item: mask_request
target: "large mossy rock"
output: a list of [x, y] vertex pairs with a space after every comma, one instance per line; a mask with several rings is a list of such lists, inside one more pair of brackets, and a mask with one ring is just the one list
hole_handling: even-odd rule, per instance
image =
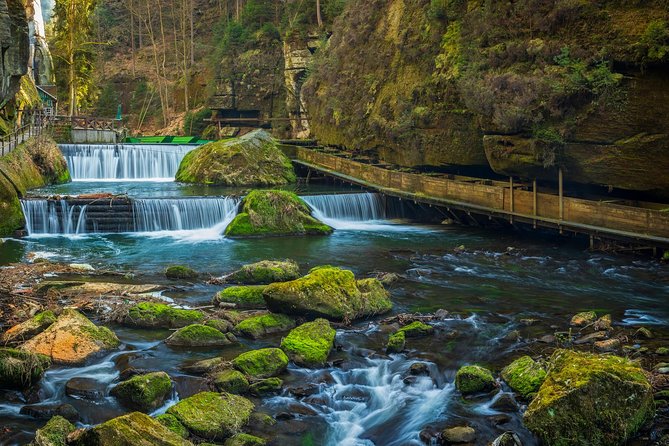
[[76, 429], [75, 426], [66, 419], [60, 416], [55, 416], [46, 423], [46, 425], [36, 431], [34, 446], [66, 446], [67, 436]]
[[545, 380], [546, 372], [541, 365], [528, 356], [523, 356], [510, 364], [503, 369], [501, 373], [502, 377], [513, 390], [519, 393], [522, 397], [526, 398], [537, 391]]
[[254, 190], [245, 197], [242, 203], [241, 211], [228, 226], [225, 231], [225, 236], [235, 238], [304, 235], [329, 235], [334, 229], [311, 216], [311, 211], [304, 201], [295, 194], [287, 191], [275, 190], [264, 191], [260, 190]]
[[241, 394], [246, 393], [249, 389], [249, 383], [245, 375], [239, 371], [231, 369], [228, 369], [218, 373], [214, 377], [214, 384], [217, 390], [234, 394]]
[[196, 271], [189, 267], [181, 265], [170, 265], [165, 270], [165, 276], [170, 279], [177, 280], [193, 280], [198, 279], [199, 275]]
[[256, 130], [237, 139], [212, 142], [190, 152], [183, 159], [176, 174], [176, 180], [185, 183], [192, 183], [229, 186], [258, 186], [262, 187], [283, 185], [295, 182], [296, 178], [291, 162], [278, 147], [276, 143], [268, 133], [262, 130]]
[[105, 327], [97, 326], [79, 312], [73, 309], [65, 309], [58, 318], [56, 322], [51, 325], [44, 331], [21, 345], [20, 349], [49, 356], [55, 363], [73, 365], [85, 363], [88, 359], [105, 352], [119, 347], [120, 341], [112, 331]]
[[243, 397], [226, 393], [203, 392], [185, 399], [168, 409], [167, 413], [176, 417], [189, 431], [198, 436], [210, 440], [223, 440], [240, 432], [243, 426], [247, 424], [255, 405], [250, 401]]
[[280, 314], [274, 314], [272, 313], [253, 317], [246, 319], [235, 326], [235, 333], [241, 336], [256, 339], [268, 335], [287, 331], [295, 327], [295, 320], [288, 316]]
[[463, 395], [492, 391], [497, 387], [497, 383], [490, 370], [477, 365], [468, 365], [460, 368], [457, 373], [455, 381], [456, 387]]
[[177, 330], [164, 341], [167, 345], [179, 347], [218, 347], [230, 345], [236, 343], [236, 338], [230, 333], [224, 333], [212, 327], [200, 324], [193, 324]]
[[181, 328], [193, 324], [201, 322], [204, 318], [203, 312], [192, 310], [179, 309], [166, 304], [147, 302], [142, 302], [130, 308], [123, 322], [126, 325], [141, 328]]
[[263, 293], [265, 286], [261, 285], [252, 285], [248, 286], [234, 286], [226, 288], [215, 295], [212, 302], [214, 305], [218, 305], [222, 304], [242, 309], [259, 309], [265, 307], [265, 302], [263, 297]]
[[147, 374], [135, 376], [116, 385], [111, 391], [111, 395], [115, 397], [126, 407], [144, 412], [151, 412], [164, 404], [172, 392], [172, 383], [170, 377], [164, 372], [156, 372]]
[[331, 327], [329, 322], [325, 319], [317, 319], [317, 320], [303, 324], [293, 330], [282, 340], [281, 347], [286, 353], [290, 359], [298, 365], [306, 367], [324, 367], [331, 349], [333, 348], [336, 331]]
[[192, 446], [191, 442], [186, 440], [176, 433], [172, 431], [159, 422], [145, 414], [138, 411], [113, 419], [88, 430], [71, 443], [74, 446]]
[[0, 388], [21, 389], [28, 387], [38, 381], [46, 369], [50, 366], [51, 362], [49, 357], [41, 354], [36, 354], [12, 348], [0, 348]]
[[0, 343], [5, 345], [19, 343], [27, 340], [43, 331], [57, 320], [56, 316], [52, 311], [48, 310], [39, 313], [27, 320], [10, 328], [5, 332], [0, 335]]
[[558, 349], [550, 358], [547, 378], [530, 404], [524, 416], [525, 425], [549, 446], [598, 446], [623, 444], [641, 428], [654, 414], [653, 390], [643, 370], [636, 364], [624, 358], [606, 355], [597, 355]]
[[282, 261], [272, 260], [265, 260], [251, 264], [244, 265], [238, 270], [225, 277], [227, 282], [251, 285], [265, 285], [277, 282], [282, 282], [294, 280], [300, 277], [300, 272], [299, 265], [293, 260], [287, 259]]
[[353, 272], [334, 267], [324, 266], [312, 269], [308, 275], [296, 280], [288, 282], [271, 284], [265, 290], [264, 294], [265, 300], [272, 311], [315, 317], [322, 317], [332, 320], [349, 320], [384, 313], [392, 309], [392, 303], [389, 298], [389, 294], [378, 280], [374, 279], [355, 280]]
[[242, 354], [233, 360], [233, 366], [237, 369], [250, 376], [256, 378], [268, 378], [278, 376], [286, 370], [289, 359], [283, 351], [277, 348], [263, 348], [265, 349], [253, 350]]

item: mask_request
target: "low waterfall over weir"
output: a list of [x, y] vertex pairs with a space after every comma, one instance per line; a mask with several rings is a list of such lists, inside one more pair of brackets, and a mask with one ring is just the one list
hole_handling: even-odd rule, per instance
[[29, 235], [42, 234], [82, 234], [86, 232], [86, 213], [87, 205], [70, 204], [65, 200], [54, 201], [40, 200], [22, 200], [21, 205], [26, 221], [26, 229]]
[[173, 181], [179, 166], [185, 155], [198, 146], [192, 145], [145, 144], [60, 144], [59, 146], [67, 162], [73, 181]]
[[311, 208], [313, 216], [336, 229], [353, 230], [387, 230], [392, 228], [390, 219], [403, 217], [402, 209], [398, 206], [397, 210], [383, 195], [376, 193], [344, 193], [346, 194], [312, 195], [301, 197]]
[[236, 215], [240, 200], [234, 198], [224, 197], [221, 198], [158, 199], [138, 199], [133, 201], [135, 230], [139, 232], [180, 231], [186, 230], [209, 229], [223, 231]]

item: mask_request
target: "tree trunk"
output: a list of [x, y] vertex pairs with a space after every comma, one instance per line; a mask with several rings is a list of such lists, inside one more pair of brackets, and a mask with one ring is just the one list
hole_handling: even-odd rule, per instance
[[323, 26], [322, 16], [321, 13], [321, 9], [320, 0], [316, 0], [317, 17], [317, 21], [318, 25], [319, 28]]

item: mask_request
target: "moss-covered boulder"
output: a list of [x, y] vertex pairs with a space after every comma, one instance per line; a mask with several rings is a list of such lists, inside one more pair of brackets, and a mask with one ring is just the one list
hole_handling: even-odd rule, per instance
[[230, 333], [224, 333], [212, 327], [201, 324], [193, 324], [178, 330], [168, 337], [165, 341], [166, 345], [181, 347], [218, 347], [230, 345], [236, 342], [236, 338]]
[[580, 327], [590, 324], [595, 322], [597, 318], [597, 314], [593, 311], [584, 311], [586, 312], [581, 312], [575, 315], [571, 318], [570, 325]]
[[265, 302], [263, 297], [263, 293], [265, 286], [259, 285], [254, 286], [234, 286], [226, 288], [215, 295], [212, 302], [215, 305], [223, 304], [227, 306], [234, 306], [235, 308], [246, 309], [260, 309], [265, 307]]
[[256, 339], [271, 334], [287, 331], [294, 327], [295, 327], [295, 320], [288, 316], [281, 314], [270, 313], [268, 314], [248, 318], [236, 325], [234, 329], [235, 333], [241, 336]]
[[241, 206], [241, 210], [225, 230], [225, 236], [234, 238], [304, 235], [329, 235], [334, 229], [311, 216], [311, 211], [304, 201], [292, 192], [277, 190], [254, 190], [245, 197]]
[[547, 373], [541, 365], [528, 356], [523, 356], [510, 364], [503, 369], [501, 373], [502, 377], [513, 390], [519, 393], [522, 397], [526, 398], [538, 391], [545, 379]]
[[456, 387], [462, 395], [484, 392], [488, 392], [493, 390], [497, 387], [497, 383], [490, 370], [477, 365], [468, 365], [460, 368], [457, 373], [455, 381]]
[[265, 349], [254, 350], [241, 354], [233, 360], [233, 366], [244, 373], [255, 378], [266, 378], [278, 376], [286, 370], [289, 359], [283, 351], [277, 348], [263, 348]]
[[188, 153], [182, 161], [176, 174], [176, 180], [185, 183], [190, 183], [231, 186], [278, 186], [294, 182], [296, 178], [291, 162], [278, 147], [276, 141], [266, 132], [262, 130], [256, 130], [239, 138], [209, 143]]
[[163, 405], [172, 392], [172, 383], [170, 377], [164, 372], [156, 372], [148, 374], [138, 375], [133, 377], [116, 385], [111, 391], [111, 395], [115, 397], [126, 407], [144, 412], [149, 412], [154, 410]]
[[0, 344], [16, 344], [32, 338], [46, 329], [58, 319], [52, 311], [48, 310], [39, 313], [27, 320], [10, 328], [5, 332], [0, 335]]
[[183, 438], [188, 438], [189, 434], [188, 430], [182, 425], [176, 417], [170, 414], [165, 413], [158, 416], [155, 419], [170, 430], [178, 435]]
[[212, 319], [205, 322], [205, 325], [216, 329], [224, 333], [232, 331], [234, 327], [232, 323], [225, 319]]
[[420, 321], [415, 321], [401, 328], [397, 331], [404, 333], [406, 338], [412, 338], [428, 336], [434, 333], [434, 327]]
[[272, 260], [266, 260], [242, 266], [240, 269], [232, 273], [226, 277], [226, 281], [233, 283], [246, 284], [261, 284], [265, 285], [277, 282], [284, 282], [296, 279], [300, 277], [300, 272], [299, 265], [293, 260], [287, 259], [282, 261]]
[[141, 328], [181, 328], [193, 324], [201, 322], [204, 318], [204, 314], [196, 310], [191, 310], [179, 309], [169, 305], [160, 303], [142, 302], [130, 308], [127, 315], [124, 319], [123, 323], [129, 326]]
[[271, 378], [263, 379], [255, 382], [251, 384], [249, 389], [250, 393], [256, 396], [264, 396], [280, 392], [283, 385], [283, 381], [277, 377], [273, 377]]
[[181, 401], [166, 411], [177, 418], [191, 433], [208, 440], [222, 440], [239, 433], [244, 425], [246, 425], [254, 408], [254, 404], [243, 397], [226, 393], [202, 392]]
[[80, 364], [97, 355], [119, 347], [120, 341], [112, 331], [105, 327], [97, 326], [79, 312], [73, 309], [65, 309], [54, 323], [41, 333], [21, 345], [20, 349], [49, 356], [56, 363], [72, 365]]
[[34, 444], [37, 446], [66, 446], [67, 442], [66, 441], [68, 435], [76, 429], [75, 426], [66, 419], [60, 416], [55, 416], [46, 423], [46, 425], [36, 431]]
[[377, 279], [365, 279], [356, 281], [354, 275], [351, 271], [329, 266], [313, 268], [309, 274], [297, 280], [269, 285], [264, 292], [264, 298], [271, 310], [284, 313], [326, 318], [332, 320], [347, 320], [384, 313], [392, 309], [392, 304], [389, 298], [389, 294]]
[[386, 353], [400, 353], [404, 350], [406, 342], [406, 337], [404, 331], [398, 331], [390, 335], [388, 342], [386, 346]]
[[192, 446], [191, 442], [186, 440], [176, 433], [172, 431], [159, 422], [145, 414], [138, 412], [135, 412], [110, 420], [88, 430], [71, 443], [74, 446], [188, 446]]
[[306, 323], [294, 329], [282, 340], [281, 347], [291, 360], [298, 365], [306, 367], [324, 367], [331, 349], [333, 348], [336, 332], [325, 319], [318, 319], [314, 321]]
[[221, 392], [225, 392], [235, 394], [241, 394], [246, 393], [249, 389], [249, 382], [244, 374], [236, 370], [228, 369], [218, 373], [214, 377], [214, 384], [217, 390]]
[[635, 363], [624, 358], [608, 355], [597, 355], [557, 349], [549, 361], [547, 377], [536, 396], [529, 405], [524, 417], [525, 425], [547, 444], [560, 446], [573, 445], [584, 445], [598, 446], [623, 444], [641, 428], [645, 422], [653, 416], [654, 411], [652, 387], [642, 369]]
[[165, 272], [165, 276], [170, 279], [179, 280], [194, 280], [198, 278], [199, 274], [194, 270], [189, 267], [180, 265], [171, 265], [166, 268]]
[[264, 446], [268, 443], [264, 439], [251, 435], [243, 433], [240, 433], [228, 439], [224, 444], [224, 446]]
[[214, 358], [206, 359], [195, 362], [181, 367], [184, 372], [191, 374], [201, 374], [212, 373], [218, 370], [224, 369], [230, 367], [230, 362], [221, 357], [216, 357]]

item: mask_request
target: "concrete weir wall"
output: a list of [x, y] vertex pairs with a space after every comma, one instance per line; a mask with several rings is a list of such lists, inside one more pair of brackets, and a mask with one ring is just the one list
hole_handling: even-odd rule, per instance
[[112, 130], [84, 129], [72, 129], [71, 134], [72, 142], [75, 143], [89, 144], [102, 143], [113, 144], [118, 142], [118, 135], [116, 131]]

